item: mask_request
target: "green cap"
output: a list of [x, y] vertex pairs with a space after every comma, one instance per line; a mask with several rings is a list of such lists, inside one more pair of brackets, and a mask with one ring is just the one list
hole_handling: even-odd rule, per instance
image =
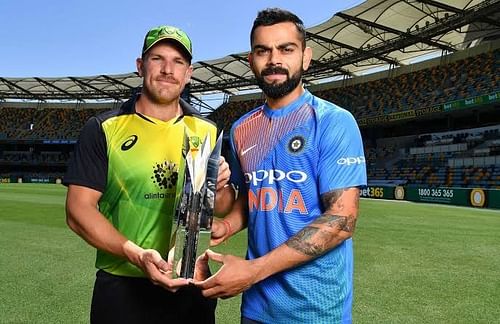
[[185, 51], [189, 58], [192, 59], [192, 44], [190, 39], [187, 34], [183, 31], [175, 27], [171, 26], [159, 26], [151, 29], [146, 35], [142, 51], [142, 54], [146, 53], [149, 49], [159, 41], [168, 39], [173, 40], [180, 44]]

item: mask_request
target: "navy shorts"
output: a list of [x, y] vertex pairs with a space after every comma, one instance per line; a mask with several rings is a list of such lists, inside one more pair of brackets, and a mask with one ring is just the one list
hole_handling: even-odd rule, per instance
[[216, 299], [208, 299], [203, 297], [199, 289], [193, 286], [186, 286], [173, 293], [151, 283], [148, 279], [118, 276], [99, 270], [96, 275], [96, 279], [93, 293], [90, 319], [91, 323], [96, 324], [107, 323], [105, 324], [118, 323], [122, 324], [145, 323], [202, 323], [211, 324], [215, 323], [215, 317]]

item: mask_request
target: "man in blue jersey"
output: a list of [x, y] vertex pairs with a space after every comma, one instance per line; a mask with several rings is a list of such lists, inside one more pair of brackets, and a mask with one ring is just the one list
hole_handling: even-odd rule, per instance
[[353, 263], [353, 247], [352, 239], [359, 207], [359, 187], [366, 185], [366, 169], [362, 141], [358, 127], [351, 113], [331, 103], [314, 96], [302, 87], [302, 73], [309, 68], [313, 50], [305, 45], [305, 31], [302, 21], [295, 15], [282, 9], [267, 9], [259, 12], [252, 29], [249, 62], [259, 85], [266, 97], [266, 103], [245, 114], [233, 126], [231, 132], [231, 147], [235, 160], [231, 168], [233, 183], [240, 187], [239, 196], [231, 211], [223, 221], [224, 226], [214, 226], [213, 242], [217, 243], [248, 226], [248, 248], [246, 260], [230, 255], [222, 255], [207, 250], [208, 258], [224, 264], [218, 272], [206, 280], [196, 283], [207, 297], [230, 297], [243, 292], [242, 305], [242, 323], [352, 323]]

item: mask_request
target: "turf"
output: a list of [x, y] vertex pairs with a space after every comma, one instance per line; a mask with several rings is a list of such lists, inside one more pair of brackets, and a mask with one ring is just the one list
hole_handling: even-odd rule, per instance
[[355, 238], [355, 296], [354, 319], [359, 323], [495, 323], [500, 317], [500, 309], [497, 304], [500, 299], [500, 251], [499, 247], [500, 211], [484, 210], [440, 205], [374, 201], [364, 200], [361, 206], [361, 212]]
[[[369, 200], [362, 200], [360, 215], [354, 240], [355, 248], [355, 296], [353, 314], [355, 323], [495, 323], [500, 317], [498, 302], [500, 298], [500, 238], [500, 211], [486, 210], [438, 205]], [[65, 187], [58, 185], [34, 184], [0, 184], [0, 272], [0, 323], [88, 323], [88, 313], [94, 274], [94, 250], [68, 229], [64, 219]], [[218, 301], [217, 323], [239, 323], [240, 296]], [[243, 232], [214, 250], [244, 256], [247, 235]]]

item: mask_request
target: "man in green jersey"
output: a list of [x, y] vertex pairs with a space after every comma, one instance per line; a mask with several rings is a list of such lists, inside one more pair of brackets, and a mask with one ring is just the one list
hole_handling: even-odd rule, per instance
[[[97, 272], [89, 320], [94, 323], [213, 323], [216, 302], [204, 298], [197, 288], [189, 284], [189, 280], [181, 278], [172, 279], [171, 266], [165, 259], [171, 240], [170, 235], [175, 207], [176, 185], [182, 153], [184, 133], [189, 137], [191, 143], [201, 143], [208, 133], [214, 147], [217, 129], [214, 123], [200, 116], [198, 112], [179, 97], [192, 73], [192, 46], [189, 37], [179, 29], [168, 25], [150, 29], [145, 38], [141, 57], [136, 60], [138, 73], [143, 79], [142, 90], [119, 108], [99, 115], [88, 120], [82, 130], [64, 181], [68, 188], [66, 206], [68, 226], [97, 250], [96, 263]], [[227, 184], [230, 174], [228, 165], [221, 157], [215, 207], [217, 214], [223, 214], [230, 209], [234, 196], [233, 190]], [[194, 144], [190, 150], [196, 155], [197, 148]]]

